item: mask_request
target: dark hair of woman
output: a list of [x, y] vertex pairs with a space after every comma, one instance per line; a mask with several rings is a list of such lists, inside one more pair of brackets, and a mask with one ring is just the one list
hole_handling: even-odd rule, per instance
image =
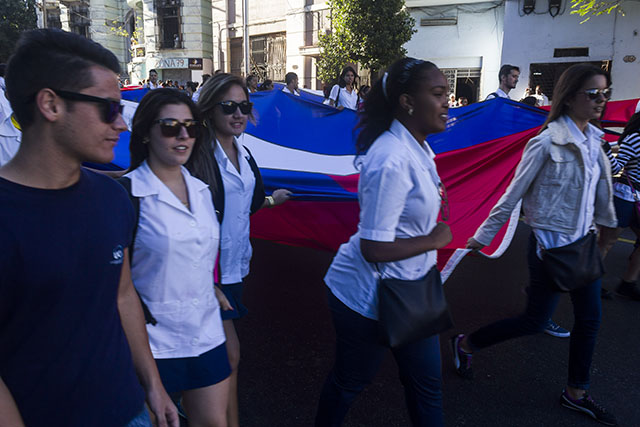
[[357, 87], [356, 80], [359, 77], [356, 72], [354, 68], [350, 66], [346, 66], [342, 71], [339, 77], [338, 82], [339, 87], [343, 88], [347, 86], [346, 85], [345, 76], [348, 71], [352, 72], [354, 76], [353, 87]]
[[[201, 112], [204, 121], [203, 144], [199, 145], [197, 156], [192, 155], [186, 164], [187, 169], [196, 177], [211, 186], [217, 186], [216, 174], [217, 164], [214, 153], [214, 145], [213, 143], [216, 139], [216, 135], [214, 115], [214, 110], [220, 102], [224, 101], [223, 97], [231, 87], [235, 85], [241, 87], [245, 93], [247, 101], [249, 98], [249, 93], [245, 85], [245, 81], [240, 77], [225, 73], [218, 73], [211, 77], [203, 84], [198, 101], [198, 106]], [[253, 111], [249, 116], [249, 121], [254, 121]]]
[[[377, 138], [391, 126], [399, 107], [399, 99], [402, 94], [413, 94], [417, 93], [423, 80], [430, 71], [437, 68], [432, 62], [424, 61], [413, 58], [404, 58], [397, 61], [389, 67], [386, 77], [379, 79], [372, 87], [364, 101], [364, 105], [356, 130], [360, 129], [356, 142], [356, 154], [364, 154]], [[385, 90], [383, 90], [383, 80], [385, 84]]]
[[598, 75], [606, 76], [607, 86], [611, 86], [611, 79], [608, 73], [602, 69], [589, 64], [577, 64], [570, 67], [563, 72], [555, 86], [552, 99], [553, 101], [550, 112], [545, 122], [542, 127], [540, 132], [546, 129], [549, 123], [556, 120], [569, 111], [568, 103], [577, 93], [584, 83], [592, 77]]
[[[194, 119], [202, 123], [202, 115], [193, 101], [184, 93], [173, 89], [165, 88], [161, 88], [149, 92], [143, 97], [134, 115], [132, 122], [132, 128], [129, 145], [130, 155], [130, 164], [129, 171], [136, 169], [149, 156], [148, 141], [150, 132], [155, 120], [159, 119], [158, 115], [163, 108], [168, 105], [178, 105], [183, 104], [188, 106]], [[200, 136], [196, 137], [190, 161], [197, 157], [204, 140], [201, 131]]]
[[629, 135], [633, 133], [640, 133], [640, 112], [636, 112], [638, 113], [633, 114], [627, 123], [620, 137], [619, 138], [620, 143]]

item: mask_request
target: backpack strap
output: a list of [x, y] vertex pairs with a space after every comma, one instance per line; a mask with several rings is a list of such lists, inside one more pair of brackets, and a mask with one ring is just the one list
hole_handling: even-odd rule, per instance
[[498, 92], [493, 92], [489, 94], [488, 94], [486, 98], [485, 99], [485, 100], [489, 100], [490, 98], [488, 97], [492, 96], [494, 97], [490, 99], [494, 99], [499, 97], [500, 96], [496, 93]]
[[251, 205], [250, 214], [252, 215], [260, 209], [264, 203], [265, 196], [264, 183], [258, 166], [249, 149], [245, 145], [244, 147], [249, 155], [247, 159], [256, 181], [252, 200]]
[[[129, 248], [129, 261], [131, 267], [133, 255], [135, 239], [137, 234], [140, 215], [140, 198], [132, 195], [131, 188], [131, 179], [128, 177], [121, 177], [116, 180], [124, 187], [128, 194], [134, 209], [135, 217], [135, 225], [132, 237], [132, 242]], [[135, 291], [138, 296], [143, 310], [145, 321], [148, 324], [156, 325], [157, 321], [151, 313], [148, 307], [142, 299], [137, 290]]]
[[335, 107], [339, 106], [338, 105], [338, 102], [340, 97], [341, 89], [341, 88], [338, 84], [338, 91], [337, 96], [335, 102]]

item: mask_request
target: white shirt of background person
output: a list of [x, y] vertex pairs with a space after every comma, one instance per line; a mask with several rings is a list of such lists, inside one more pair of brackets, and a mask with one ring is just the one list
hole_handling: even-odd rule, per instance
[[[332, 87], [330, 94], [329, 99], [334, 101], [335, 104], [337, 98], [336, 108], [340, 106], [354, 110], [357, 110], [358, 95], [354, 87], [350, 94], [346, 88], [342, 88], [337, 84]], [[338, 98], [338, 93], [340, 94]]]
[[133, 195], [140, 198], [140, 215], [132, 259], [132, 278], [136, 288], [158, 323], [146, 326], [154, 359], [193, 357], [198, 356], [224, 343], [226, 339], [222, 325], [219, 304], [214, 292], [213, 281], [213, 269], [219, 245], [219, 227], [208, 186], [193, 176], [183, 167], [182, 174], [188, 190], [190, 211], [151, 170], [145, 161], [141, 166], [126, 175], [131, 179], [131, 190]]
[[4, 88], [4, 78], [0, 77], [1, 81], [0, 82], [0, 166], [2, 166], [10, 161], [18, 150], [21, 139], [21, 132], [14, 125], [11, 119], [12, 114], [12, 110], [9, 102], [5, 95]]
[[250, 232], [250, 209], [256, 182], [255, 177], [248, 162], [249, 154], [235, 137], [234, 142], [238, 152], [238, 162], [240, 166], [240, 171], [237, 170], [217, 141], [215, 146], [214, 154], [220, 170], [225, 194], [224, 213], [221, 229], [220, 284], [231, 284], [240, 283], [249, 273], [249, 266], [252, 254], [252, 249], [249, 238]]
[[295, 95], [296, 96], [300, 96], [300, 94], [298, 90], [294, 90], [294, 92], [291, 92], [288, 87], [285, 86], [282, 90], [282, 92]]

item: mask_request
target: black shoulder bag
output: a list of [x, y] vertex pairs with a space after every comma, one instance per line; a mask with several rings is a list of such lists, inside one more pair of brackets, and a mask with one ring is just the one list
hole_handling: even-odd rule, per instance
[[382, 278], [377, 264], [374, 265], [379, 274], [378, 291], [378, 303], [379, 331], [381, 340], [384, 344], [394, 348], [429, 337], [449, 329], [453, 324], [443, 290], [440, 273], [435, 266], [422, 278], [417, 280], [405, 280], [389, 278]]
[[568, 245], [560, 247], [542, 250], [542, 264], [543, 268], [555, 286], [562, 292], [569, 292], [586, 286], [598, 279], [604, 275], [604, 268], [601, 255], [597, 243], [597, 234], [594, 232], [589, 232], [582, 238]]

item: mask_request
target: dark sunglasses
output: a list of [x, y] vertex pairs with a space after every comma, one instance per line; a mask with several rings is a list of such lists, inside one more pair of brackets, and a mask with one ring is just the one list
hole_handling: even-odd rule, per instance
[[182, 127], [184, 127], [187, 133], [190, 138], [195, 138], [200, 135], [201, 126], [199, 121], [195, 120], [186, 120], [183, 122], [178, 121], [177, 119], [166, 118], [156, 120], [152, 123], [158, 123], [160, 126], [161, 134], [165, 137], [175, 137], [179, 135]]
[[601, 93], [605, 100], [609, 100], [611, 98], [612, 94], [612, 90], [611, 88], [607, 88], [605, 89], [592, 89], [586, 90], [582, 93], [585, 93], [587, 97], [591, 100], [595, 100], [599, 98], [599, 97]]
[[102, 120], [108, 124], [112, 123], [116, 120], [118, 116], [122, 114], [124, 106], [118, 101], [106, 98], [102, 98], [89, 95], [61, 90], [52, 89], [57, 95], [64, 99], [75, 101], [98, 103], [100, 105], [102, 114]]
[[237, 103], [234, 101], [223, 101], [216, 104], [221, 106], [222, 112], [226, 115], [230, 115], [236, 112], [237, 108], [240, 108], [240, 112], [245, 115], [249, 115], [251, 113], [253, 104], [248, 101], [244, 101]]

